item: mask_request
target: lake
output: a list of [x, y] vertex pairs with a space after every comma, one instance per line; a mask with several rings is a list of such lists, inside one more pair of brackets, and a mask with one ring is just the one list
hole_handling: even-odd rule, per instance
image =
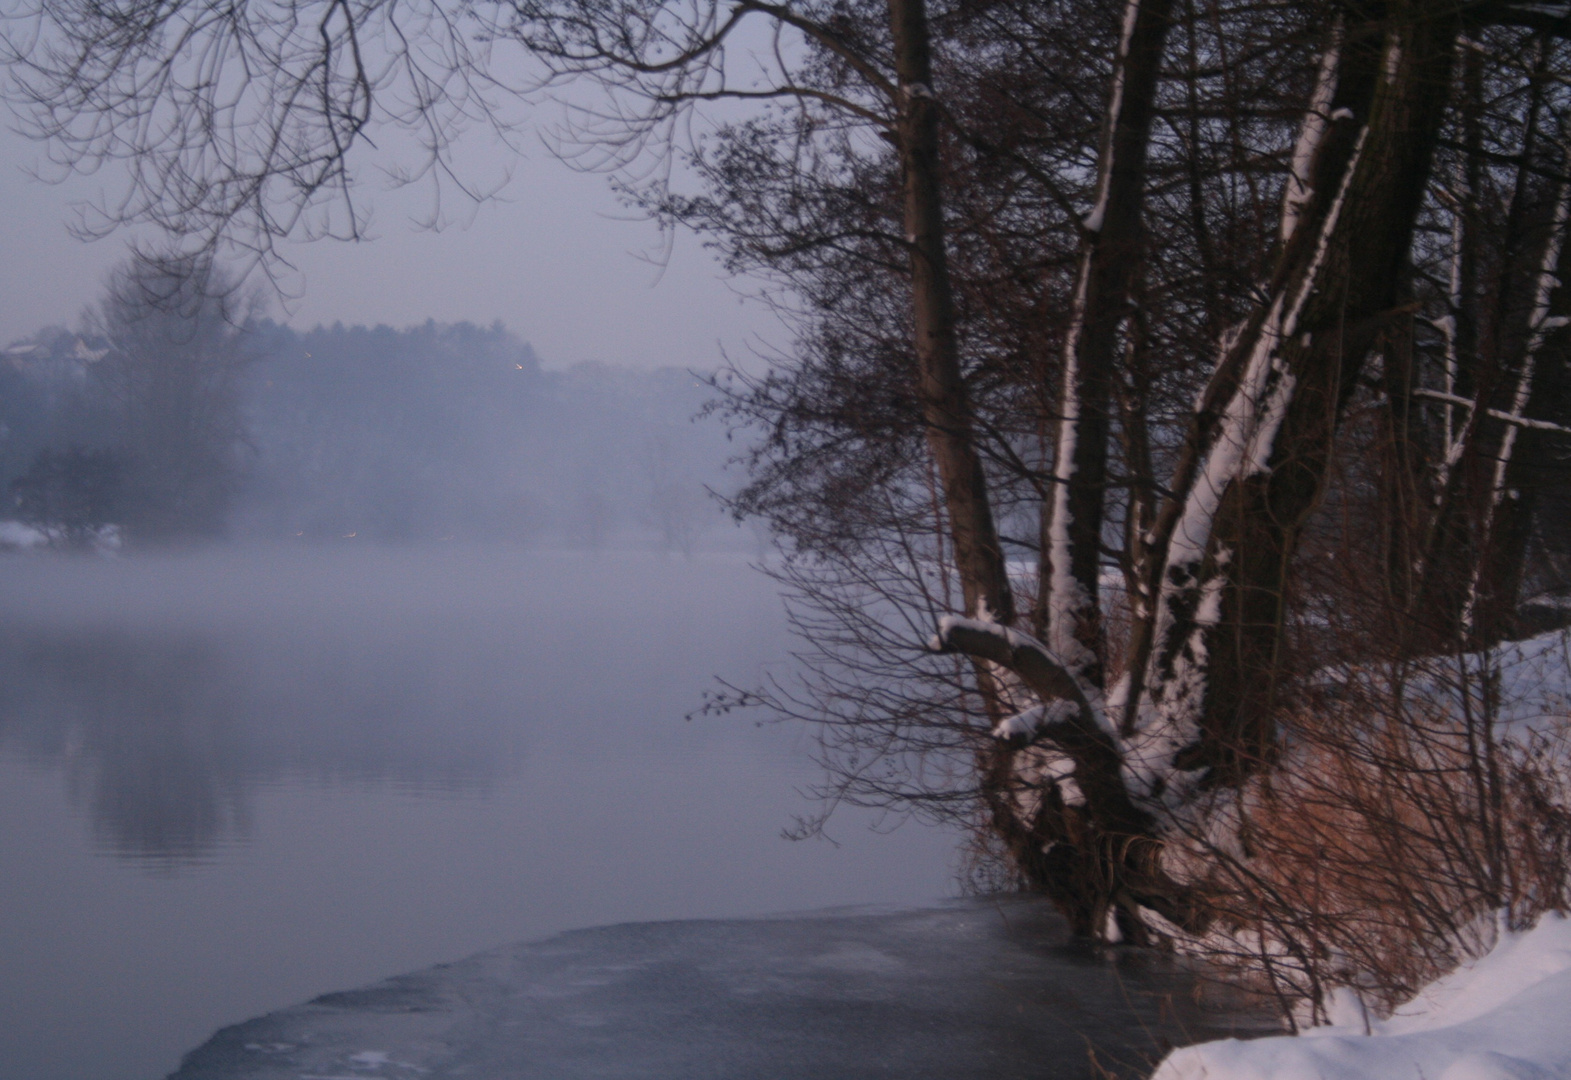
[[0, 1080], [149, 1080], [166, 1074], [219, 1027], [333, 991], [573, 928], [642, 920], [728, 918], [847, 904], [924, 902], [953, 894], [954, 834], [847, 812], [836, 818], [833, 843], [785, 841], [780, 830], [812, 806], [799, 792], [818, 777], [807, 732], [738, 716], [685, 720], [717, 674], [741, 685], [789, 667], [789, 642], [773, 585], [738, 558], [470, 549], [405, 550], [350, 547], [93, 558], [0, 558], [0, 971]]

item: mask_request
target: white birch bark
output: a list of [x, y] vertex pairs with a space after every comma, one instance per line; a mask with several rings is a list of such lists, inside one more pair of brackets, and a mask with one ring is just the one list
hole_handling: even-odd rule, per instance
[[1540, 351], [1548, 334], [1566, 323], [1566, 319], [1550, 317], [1550, 300], [1560, 281], [1556, 273], [1565, 237], [1567, 219], [1571, 212], [1571, 186], [1562, 181], [1558, 186], [1550, 235], [1547, 239], [1536, 282], [1533, 308], [1529, 323], [1529, 337], [1514, 390], [1499, 451], [1496, 456], [1480, 534], [1484, 539], [1484, 549], [1473, 560], [1461, 621], [1463, 632], [1470, 634], [1474, 629], [1486, 552], [1492, 541], [1499, 508], [1506, 495], [1506, 481], [1509, 467], [1521, 427], [1529, 423], [1524, 415], [1532, 390]]
[[[1320, 276], [1370, 129], [1364, 124], [1342, 173], [1340, 188], [1320, 224], [1315, 250], [1304, 272], [1275, 297], [1256, 333], [1239, 379], [1168, 538], [1142, 700], [1136, 703], [1134, 731], [1126, 746], [1126, 778], [1132, 792], [1152, 798], [1160, 792], [1170, 804], [1188, 795], [1174, 764], [1178, 752], [1195, 741], [1206, 689], [1208, 660], [1205, 635], [1220, 617], [1225, 576], [1221, 569], [1233, 556], [1227, 549], [1211, 550], [1217, 511], [1230, 484], [1265, 471], [1297, 385], [1278, 350], [1298, 333], [1298, 321], [1306, 302], [1321, 284]], [[1283, 228], [1290, 235], [1301, 227], [1299, 218], [1308, 196], [1291, 182], [1284, 196]], [[1311, 108], [1300, 143], [1318, 144], [1325, 132], [1317, 113]], [[1321, 66], [1326, 76], [1315, 93], [1334, 77], [1335, 62]], [[1386, 71], [1394, 69], [1396, 43], [1387, 46]], [[1185, 620], [1189, 625], [1182, 641], [1172, 640]], [[1208, 552], [1214, 565], [1208, 577], [1204, 573]]]
[[1102, 135], [1092, 210], [1083, 221], [1089, 236], [1082, 244], [1062, 356], [1062, 379], [1054, 455], [1053, 483], [1044, 546], [1047, 576], [1045, 633], [1048, 647], [1080, 678], [1097, 666], [1098, 658], [1078, 634], [1098, 600], [1073, 573], [1075, 548], [1071, 494], [1076, 475], [1082, 416], [1082, 344], [1085, 334], [1092, 277], [1117, 170], [1126, 164], [1119, 161], [1117, 132], [1123, 116], [1132, 47], [1144, 0], [1127, 0]]
[[1047, 535], [1046, 553], [1049, 578], [1046, 633], [1048, 646], [1079, 674], [1096, 661], [1088, 648], [1077, 638], [1076, 629], [1082, 613], [1093, 602], [1072, 572], [1073, 549], [1070, 489], [1074, 478], [1080, 416], [1079, 343], [1084, 324], [1086, 298], [1093, 254], [1088, 250], [1081, 259], [1070, 324], [1063, 353], [1063, 386], [1055, 447], [1052, 499]]
[[1285, 244], [1296, 232], [1303, 211], [1313, 196], [1312, 171], [1315, 157], [1330, 122], [1331, 105], [1336, 87], [1344, 29], [1344, 19], [1339, 14], [1332, 31], [1330, 44], [1322, 56], [1315, 86], [1299, 137], [1295, 145], [1284, 197], [1280, 236]]

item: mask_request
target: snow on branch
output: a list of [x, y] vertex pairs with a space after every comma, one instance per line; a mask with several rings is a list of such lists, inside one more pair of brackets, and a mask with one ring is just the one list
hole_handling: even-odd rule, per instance
[[1098, 175], [1093, 208], [1083, 221], [1084, 228], [1091, 233], [1100, 232], [1104, 224], [1111, 187], [1112, 165], [1114, 140], [1112, 134], [1117, 127], [1123, 110], [1128, 61], [1141, 8], [1141, 0], [1128, 0], [1125, 7], [1120, 41], [1114, 67], [1113, 82], [1105, 118], [1104, 144], [1098, 169]]
[[[1001, 735], [1037, 733], [1057, 723], [1067, 723], [1080, 735], [1106, 739], [1112, 734], [1103, 715], [1092, 703], [1093, 697], [1060, 658], [1031, 636], [990, 620], [951, 616], [941, 618], [937, 633], [928, 644], [933, 652], [960, 652], [1001, 665], [1018, 675], [1048, 708], [1028, 711], [999, 725]], [[1054, 702], [1069, 702], [1073, 710], [1051, 708]]]
[[[1548, 421], [1535, 419], [1511, 413], [1505, 410], [1491, 408], [1486, 410], [1487, 415], [1511, 425], [1560, 434], [1571, 434], [1571, 427]], [[1476, 400], [1463, 396], [1430, 389], [1419, 388], [1412, 391], [1412, 396], [1458, 406], [1470, 410], [1476, 408]], [[1559, 320], [1560, 325], [1566, 325], [1565, 320]]]
[[1144, 660], [1143, 694], [1119, 694], [1125, 709], [1134, 709], [1132, 739], [1125, 747], [1134, 788], [1148, 794], [1173, 789], [1169, 784], [1179, 752], [1197, 738], [1210, 672], [1206, 635], [1220, 618], [1226, 579], [1223, 569], [1235, 553], [1213, 542], [1216, 519], [1230, 485], [1270, 470], [1278, 436], [1296, 398], [1298, 379], [1286, 344], [1296, 341], [1300, 354], [1313, 346], [1309, 335], [1299, 335], [1299, 319], [1312, 296], [1321, 288], [1327, 258], [1371, 129], [1363, 124], [1342, 170], [1339, 188], [1317, 225], [1317, 235], [1302, 270], [1282, 284], [1249, 338], [1227, 334], [1213, 386], [1230, 375], [1235, 357], [1242, 364], [1192, 471], [1173, 487], [1177, 509], [1166, 534], [1154, 548], [1162, 552], [1151, 648]]

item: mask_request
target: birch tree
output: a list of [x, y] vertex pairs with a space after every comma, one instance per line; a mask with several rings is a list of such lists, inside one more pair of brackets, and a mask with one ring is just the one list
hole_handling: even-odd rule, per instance
[[1457, 137], [1446, 168], [1451, 178], [1436, 208], [1436, 227], [1450, 226], [1430, 257], [1449, 286], [1432, 325], [1439, 331], [1438, 358], [1428, 363], [1432, 378], [1415, 371], [1402, 395], [1433, 420], [1408, 427], [1421, 444], [1408, 452], [1416, 464], [1415, 487], [1428, 491], [1410, 546], [1411, 597], [1417, 649], [1457, 640], [1474, 648], [1510, 633], [1535, 500], [1547, 477], [1532, 461], [1552, 457], [1565, 432], [1562, 256], [1565, 240], [1565, 108], [1554, 73], [1564, 64], [1564, 45], [1536, 32], [1514, 37], [1484, 34], [1462, 42]]
[[1130, 0], [1125, 10], [1112, 76], [1091, 206], [1082, 223], [1083, 237], [1065, 337], [1050, 499], [1044, 502], [1042, 540], [1046, 571], [1040, 575], [1037, 622], [1045, 631], [1046, 643], [1094, 693], [1102, 691], [1104, 661], [1099, 594], [1111, 395], [1118, 372], [1120, 332], [1143, 249], [1142, 205], [1153, 111], [1173, 5], [1171, 0]]

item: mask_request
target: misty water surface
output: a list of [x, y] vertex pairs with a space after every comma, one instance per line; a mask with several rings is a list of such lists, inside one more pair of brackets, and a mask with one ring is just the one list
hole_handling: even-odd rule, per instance
[[566, 928], [643, 919], [720, 917], [864, 902], [919, 902], [951, 893], [953, 835], [914, 827], [874, 834], [867, 816], [847, 815], [834, 832], [841, 844], [785, 842], [779, 829], [808, 807], [797, 790], [817, 778], [803, 732], [737, 718], [684, 720], [716, 673], [742, 684], [789, 663], [779, 604], [769, 583], [736, 558], [528, 553], [521, 550], [356, 548], [349, 546], [105, 559], [19, 556], [0, 559], [0, 902], [0, 1080], [142, 1080], [164, 1074], [217, 1027], [334, 990]]

